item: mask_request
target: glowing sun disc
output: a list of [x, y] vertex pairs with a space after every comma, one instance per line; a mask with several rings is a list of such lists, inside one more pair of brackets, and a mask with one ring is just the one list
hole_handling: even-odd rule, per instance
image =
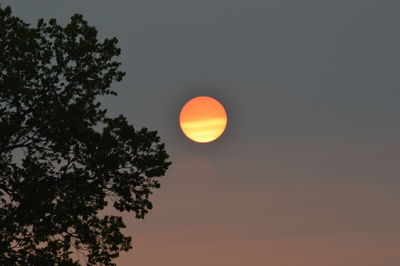
[[211, 142], [221, 136], [225, 129], [227, 124], [227, 114], [222, 104], [213, 98], [206, 96], [199, 96], [188, 101], [183, 107], [180, 113], [180, 126], [185, 135], [190, 139], [196, 142], [203, 143]]

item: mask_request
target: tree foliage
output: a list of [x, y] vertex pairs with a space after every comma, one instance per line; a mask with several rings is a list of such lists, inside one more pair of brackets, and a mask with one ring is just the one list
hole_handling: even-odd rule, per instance
[[101, 215], [101, 211], [109, 204], [117, 210], [131, 212], [138, 218], [143, 218], [152, 206], [148, 196], [159, 186], [158, 178], [164, 175], [169, 165], [167, 153], [156, 132], [145, 129], [136, 130], [123, 115], [114, 118], [108, 117], [98, 101], [98, 96], [116, 95], [110, 88], [113, 82], [121, 80], [125, 74], [119, 70], [120, 63], [113, 60], [120, 54], [116, 38], [98, 40], [96, 29], [88, 24], [81, 15], [74, 15], [66, 26], [60, 26], [53, 18], [47, 22], [39, 20], [35, 28], [11, 14], [11, 8], [0, 8], [0, 265], [115, 265], [111, 262], [120, 252], [131, 249], [131, 238], [122, 234], [120, 229], [125, 227], [122, 217], [110, 215]]

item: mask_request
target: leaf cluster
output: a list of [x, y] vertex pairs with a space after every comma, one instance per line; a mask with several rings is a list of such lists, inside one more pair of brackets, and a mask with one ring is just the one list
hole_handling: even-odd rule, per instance
[[116, 94], [110, 88], [113, 82], [120, 81], [125, 74], [119, 70], [120, 63], [113, 59], [120, 54], [116, 38], [98, 40], [96, 29], [88, 24], [81, 15], [75, 14], [66, 26], [61, 26], [53, 18], [47, 22], [40, 20], [34, 28], [12, 14], [10, 7], [0, 8], [0, 265], [81, 265], [83, 257], [86, 265], [115, 265], [111, 262], [120, 252], [131, 249], [131, 238], [123, 235], [120, 229], [125, 227], [122, 217], [100, 214], [108, 204], [117, 210], [132, 212], [138, 218], [143, 218], [152, 207], [149, 197], [154, 189], [159, 188], [158, 178], [164, 175], [170, 163], [164, 145], [155, 131], [150, 131], [145, 128], [138, 130], [128, 123], [123, 115], [111, 119], [98, 101], [99, 96]]

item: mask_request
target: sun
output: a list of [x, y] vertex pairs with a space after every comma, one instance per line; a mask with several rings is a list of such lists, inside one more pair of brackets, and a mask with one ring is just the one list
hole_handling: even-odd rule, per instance
[[222, 104], [213, 98], [206, 96], [200, 96], [191, 99], [184, 105], [180, 113], [180, 126], [185, 135], [190, 139], [196, 142], [203, 143], [210, 142], [219, 138], [226, 128], [227, 122], [227, 114]]

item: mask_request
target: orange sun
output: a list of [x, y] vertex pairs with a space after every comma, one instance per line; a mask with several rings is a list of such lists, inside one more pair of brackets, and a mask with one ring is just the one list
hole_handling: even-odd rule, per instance
[[225, 110], [221, 103], [210, 97], [204, 96], [200, 96], [192, 99], [185, 104], [182, 109], [180, 115], [180, 125], [182, 130], [187, 137], [195, 142], [204, 143], [210, 142], [221, 136], [225, 129], [227, 124], [227, 115]]

